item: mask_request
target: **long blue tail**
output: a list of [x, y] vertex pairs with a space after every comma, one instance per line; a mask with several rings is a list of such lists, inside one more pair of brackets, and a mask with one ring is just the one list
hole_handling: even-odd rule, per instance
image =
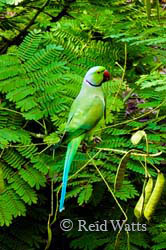
[[60, 212], [64, 210], [64, 203], [66, 192], [67, 183], [68, 179], [68, 176], [71, 164], [79, 146], [84, 136], [85, 135], [82, 135], [78, 137], [71, 140], [72, 141], [68, 144], [67, 151], [65, 159], [64, 169], [62, 183], [62, 188], [60, 201], [60, 205], [59, 210]]

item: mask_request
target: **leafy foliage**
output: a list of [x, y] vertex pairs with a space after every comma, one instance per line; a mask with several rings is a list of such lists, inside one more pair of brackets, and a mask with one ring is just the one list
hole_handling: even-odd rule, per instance
[[[95, 249], [102, 248], [106, 250], [113, 250], [117, 232], [111, 230], [96, 232], [78, 231], [78, 219], [84, 219], [88, 225], [97, 221], [110, 220], [124, 219], [121, 211], [101, 178], [101, 175], [113, 191], [117, 169], [123, 155], [133, 148], [141, 153], [146, 153], [147, 145], [144, 139], [138, 144], [133, 146], [130, 140], [132, 134], [139, 129], [146, 131], [148, 142], [148, 152], [157, 156], [147, 156], [147, 165], [150, 173], [155, 179], [156, 175], [155, 166], [165, 173], [165, 134], [166, 130], [165, 81], [165, 13], [156, 2], [149, 6], [141, 1], [88, 1], [84, 2], [78, 1], [26, 1], [21, 2], [15, 1], [19, 5], [6, 5], [6, 1], [0, 1], [0, 7], [2, 11], [0, 29], [2, 35], [0, 49], [4, 54], [0, 56], [0, 167], [1, 171], [0, 184], [4, 181], [4, 188], [0, 195], [0, 224], [2, 231], [0, 242], [3, 250], [17, 249], [41, 249], [46, 242], [46, 230], [47, 218], [50, 211], [50, 184], [53, 180], [54, 200], [61, 183], [66, 147], [61, 146], [52, 152], [51, 146], [59, 141], [63, 133], [67, 119], [68, 113], [73, 100], [79, 92], [84, 75], [89, 68], [96, 65], [103, 65], [112, 73], [112, 79], [103, 85], [103, 89], [106, 99], [106, 119], [101, 121], [94, 133], [102, 138], [101, 142], [97, 144], [90, 139], [87, 143], [88, 148], [86, 153], [80, 148], [72, 165], [68, 187], [66, 207], [64, 214], [58, 216], [56, 226], [52, 225], [53, 237], [52, 246], [57, 245], [62, 249], [62, 231], [57, 229], [59, 221], [64, 218], [70, 218], [76, 226], [69, 232], [65, 232], [63, 236], [70, 249]], [[142, 190], [145, 172], [144, 167], [144, 157], [132, 153], [126, 163], [126, 170], [121, 189], [114, 193], [128, 217], [128, 223], [137, 222], [132, 212]], [[144, 232], [130, 232], [130, 244], [132, 250], [147, 249], [165, 249], [165, 190], [164, 194], [151, 223]], [[127, 241], [126, 233], [122, 232], [120, 239], [120, 250], [126, 249]], [[34, 227], [28, 223], [34, 221]], [[26, 37], [28, 29], [31, 30]], [[36, 13], [36, 18], [31, 21]]]

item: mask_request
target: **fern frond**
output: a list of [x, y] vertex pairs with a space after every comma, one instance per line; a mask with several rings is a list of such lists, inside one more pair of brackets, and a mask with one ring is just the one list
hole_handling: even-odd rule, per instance
[[17, 175], [13, 176], [10, 180], [10, 187], [15, 190], [15, 191], [20, 197], [24, 202], [30, 205], [33, 203], [37, 203], [37, 195], [35, 191], [28, 185], [30, 184], [28, 184], [22, 179]]
[[14, 168], [19, 169], [24, 165], [26, 161], [25, 160], [18, 152], [13, 149], [9, 148], [11, 149], [6, 150], [3, 155], [2, 157], [5, 162], [6, 162]]
[[23, 169], [23, 168], [19, 170], [18, 174], [20, 175], [22, 179], [30, 185], [30, 187], [34, 187], [38, 190], [39, 190], [41, 186], [45, 186], [46, 180], [45, 176], [40, 172], [36, 169], [35, 169], [31, 166], [27, 165], [29, 166], [26, 166], [26, 169]]
[[41, 39], [41, 35], [40, 31], [34, 30], [33, 32], [29, 32], [31, 33], [27, 36], [25, 38], [23, 42], [20, 46], [18, 52], [18, 56], [23, 62], [32, 57], [33, 57], [34, 53], [36, 52], [39, 45]]

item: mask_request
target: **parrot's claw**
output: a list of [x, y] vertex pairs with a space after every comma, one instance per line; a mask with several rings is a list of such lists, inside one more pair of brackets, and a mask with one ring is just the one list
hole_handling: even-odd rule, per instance
[[100, 137], [96, 136], [93, 138], [93, 142], [96, 144], [102, 142], [102, 139]]

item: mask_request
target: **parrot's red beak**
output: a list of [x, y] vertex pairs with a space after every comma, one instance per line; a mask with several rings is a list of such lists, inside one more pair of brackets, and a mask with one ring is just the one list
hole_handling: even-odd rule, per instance
[[109, 80], [110, 80], [110, 73], [106, 70], [105, 70], [103, 75], [104, 77], [103, 78], [103, 82], [105, 82]]

